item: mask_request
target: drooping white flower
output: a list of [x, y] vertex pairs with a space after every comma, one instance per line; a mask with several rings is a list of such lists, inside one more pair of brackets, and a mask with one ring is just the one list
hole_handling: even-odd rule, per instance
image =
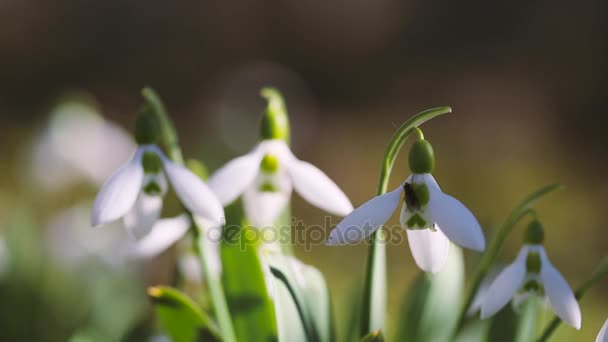
[[417, 265], [424, 271], [435, 273], [441, 270], [447, 259], [450, 241], [467, 248], [482, 252], [485, 248], [485, 240], [480, 225], [472, 213], [459, 201], [450, 195], [443, 193], [432, 175], [428, 174], [414, 174], [408, 177], [405, 182], [392, 191], [374, 198], [363, 204], [342, 220], [331, 233], [327, 243], [333, 245], [355, 243], [368, 237], [391, 217], [404, 197], [400, 218], [401, 226], [406, 230], [411, 251]]
[[608, 318], [602, 327], [597, 337], [595, 342], [608, 342]]
[[493, 315], [506, 305], [511, 299], [515, 305], [524, 301], [529, 295], [534, 294], [547, 297], [549, 303], [559, 318], [576, 329], [581, 329], [581, 312], [577, 301], [569, 285], [557, 269], [551, 263], [542, 244], [537, 243], [529, 243], [523, 246], [514, 262], [503, 270], [492, 283], [488, 289], [481, 307], [481, 318], [485, 319]]
[[98, 109], [86, 95], [79, 94], [61, 101], [52, 109], [48, 123], [34, 142], [31, 161], [32, 165], [32, 178], [46, 190], [55, 191], [63, 190], [79, 182], [86, 181], [99, 185], [127, 158], [136, 145], [133, 139], [124, 129], [101, 116]]
[[245, 211], [249, 220], [254, 226], [263, 227], [273, 224], [288, 202], [293, 188], [308, 202], [324, 210], [336, 215], [344, 216], [351, 212], [353, 208], [348, 198], [331, 179], [316, 167], [309, 163], [297, 159], [283, 140], [277, 139], [261, 141], [250, 153], [232, 160], [213, 174], [209, 181], [209, 185], [224, 206], [229, 204], [242, 195]]
[[[171, 218], [166, 218], [158, 220], [148, 234], [141, 239], [133, 243], [130, 252], [131, 257], [143, 259], [155, 257], [179, 241], [185, 236], [192, 224], [189, 216], [184, 214]], [[222, 229], [221, 225], [200, 217], [195, 218], [200, 233], [204, 235], [202, 250], [203, 256], [210, 267], [211, 273], [218, 276], [221, 274], [221, 264], [219, 247], [221, 242]], [[191, 257], [185, 261], [188, 265], [192, 265]], [[199, 278], [194, 272], [190, 272], [193, 278]], [[192, 256], [192, 252], [187, 252], [182, 254]]]
[[482, 304], [488, 294], [488, 289], [492, 283], [504, 268], [504, 265], [494, 265], [490, 270], [484, 277], [466, 313], [466, 317], [471, 317], [478, 313], [481, 309]]
[[93, 208], [91, 222], [93, 226], [99, 226], [122, 218], [129, 232], [138, 239], [147, 234], [159, 218], [162, 207], [162, 199], [170, 184], [183, 205], [194, 214], [215, 223], [222, 224], [224, 220], [223, 208], [213, 193], [201, 179], [186, 168], [169, 160], [156, 145], [141, 145], [135, 152], [130, 160], [112, 175], [103, 185], [96, 198]]

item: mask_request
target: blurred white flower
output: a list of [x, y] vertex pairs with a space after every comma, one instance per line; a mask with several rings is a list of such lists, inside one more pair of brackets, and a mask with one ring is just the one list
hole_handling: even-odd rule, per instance
[[515, 304], [523, 302], [529, 295], [534, 294], [547, 297], [548, 301], [558, 317], [568, 324], [577, 329], [581, 329], [581, 312], [577, 301], [569, 285], [560, 273], [550, 262], [544, 248], [541, 244], [527, 244], [522, 247], [515, 261], [501, 272], [492, 283], [488, 289], [481, 307], [481, 318], [485, 319], [493, 315], [506, 305], [512, 299]]
[[443, 267], [447, 259], [450, 241], [463, 247], [482, 252], [485, 248], [485, 239], [479, 223], [472, 213], [459, 201], [450, 195], [443, 193], [432, 175], [428, 173], [422, 174], [415, 173], [406, 178], [405, 182], [392, 191], [375, 197], [359, 207], [341, 221], [331, 233], [327, 243], [331, 245], [356, 243], [368, 237], [392, 216], [404, 196], [400, 219], [401, 226], [406, 230], [411, 251], [415, 261], [422, 270], [434, 273], [439, 272]]
[[466, 314], [469, 317], [471, 317], [481, 310], [482, 303], [487, 295], [489, 287], [496, 278], [504, 268], [504, 265], [494, 265], [490, 270], [485, 276], [482, 281], [470, 305]]
[[45, 231], [47, 236], [45, 240], [52, 255], [65, 265], [75, 267], [85, 264], [93, 258], [115, 268], [122, 268], [125, 264], [129, 242], [126, 233], [123, 229], [107, 229], [99, 231], [91, 230], [89, 220], [90, 206], [84, 205], [77, 205], [59, 213], [51, 219]]
[[156, 145], [141, 145], [135, 152], [129, 161], [113, 174], [102, 186], [95, 200], [92, 211], [91, 222], [93, 226], [99, 226], [123, 218], [127, 229], [135, 238], [141, 238], [148, 234], [154, 225], [159, 219], [162, 207], [162, 198], [168, 189], [168, 180], [183, 205], [194, 214], [217, 224], [223, 224], [224, 220], [223, 208], [213, 193], [201, 179], [185, 167], [170, 161]]
[[76, 99], [60, 102], [53, 110], [50, 115], [50, 121], [41, 133], [34, 145], [31, 165], [34, 179], [43, 187], [51, 191], [58, 191], [82, 181], [88, 181], [94, 184], [101, 184], [122, 161], [128, 156], [135, 146], [134, 141], [125, 130], [113, 123], [103, 118], [92, 103]]
[[595, 342], [608, 342], [608, 320], [606, 320], [606, 321], [602, 327], [597, 337]]
[[242, 195], [245, 212], [250, 222], [256, 227], [265, 227], [274, 224], [276, 220], [287, 204], [291, 196], [292, 186], [306, 200], [312, 204], [335, 215], [344, 216], [351, 212], [353, 208], [347, 197], [331, 179], [316, 167], [309, 163], [297, 159], [283, 140], [277, 139], [263, 140], [249, 153], [231, 161], [214, 173], [210, 179], [209, 184], [211, 188], [217, 195], [221, 203], [226, 206]]

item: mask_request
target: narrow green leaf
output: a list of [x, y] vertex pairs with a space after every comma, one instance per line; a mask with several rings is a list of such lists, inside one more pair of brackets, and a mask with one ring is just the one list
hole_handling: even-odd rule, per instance
[[399, 317], [399, 321], [396, 325], [400, 327], [397, 341], [436, 342], [451, 341], [457, 321], [457, 315], [463, 300], [464, 284], [464, 262], [461, 248], [451, 244], [447, 263], [441, 272], [436, 274], [420, 273], [409, 292], [402, 308], [402, 313]]
[[541, 324], [542, 312], [542, 305], [541, 298], [531, 295], [522, 305], [518, 310], [517, 328], [514, 342], [525, 342], [534, 341], [538, 333], [540, 322]]
[[476, 319], [475, 320], [471, 320], [466, 323], [455, 338], [454, 342], [489, 342], [488, 335], [490, 327], [491, 319], [484, 320]]
[[259, 258], [257, 246], [259, 242], [254, 239], [249, 239], [248, 236], [257, 237], [256, 233], [243, 225], [226, 224], [229, 229], [224, 229], [225, 234], [236, 234], [232, 236], [227, 236], [223, 239], [221, 248], [222, 264], [222, 280], [237, 341], [241, 342], [252, 341], [277, 341], [277, 327], [275, 321], [274, 308], [266, 287], [262, 265]]
[[167, 332], [174, 342], [190, 342], [199, 340], [210, 341], [220, 341], [218, 330], [212, 323], [208, 316], [187, 296], [178, 290], [170, 287], [159, 286], [148, 288], [148, 294], [154, 304], [163, 329]]

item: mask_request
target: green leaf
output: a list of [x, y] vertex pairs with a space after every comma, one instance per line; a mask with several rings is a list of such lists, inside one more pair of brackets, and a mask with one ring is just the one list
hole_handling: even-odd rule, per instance
[[454, 342], [482, 342], [491, 341], [487, 339], [490, 327], [491, 319], [484, 320], [476, 319], [475, 320], [471, 320], [466, 323], [455, 338]]
[[464, 262], [461, 248], [451, 244], [447, 263], [441, 272], [436, 274], [420, 273], [406, 297], [397, 326], [401, 328], [398, 333], [398, 341], [435, 342], [451, 341], [457, 321], [457, 315], [463, 300], [464, 280]]
[[542, 317], [542, 299], [532, 294], [522, 305], [518, 310], [517, 328], [514, 342], [523, 342], [534, 341], [537, 335]]
[[[315, 285], [311, 281], [319, 281], [320, 273], [310, 266], [305, 265], [292, 257], [276, 254], [267, 256], [271, 271], [274, 277], [275, 291], [279, 298], [275, 301], [277, 322], [279, 329], [279, 336], [281, 341], [329, 341], [329, 334], [331, 321], [329, 317], [329, 298], [324, 280], [321, 275], [322, 283]], [[317, 289], [312, 286], [318, 287], [321, 285], [325, 289]], [[325, 339], [321, 334], [322, 329], [325, 333]], [[296, 333], [301, 339], [295, 338]], [[310, 278], [310, 274], [317, 278]]]
[[153, 301], [163, 329], [167, 332], [174, 342], [188, 342], [201, 340], [206, 341], [220, 341], [219, 333], [207, 315], [188, 297], [178, 290], [170, 287], [159, 286], [148, 288], [148, 295]]
[[384, 337], [381, 331], [380, 330], [376, 330], [367, 335], [362, 338], [361, 338], [360, 342], [382, 342], [384, 341]]
[[386, 314], [386, 293], [387, 289], [386, 282], [387, 277], [386, 272], [386, 251], [385, 234], [383, 230], [379, 229], [375, 234], [368, 259], [368, 267], [367, 278], [365, 283], [364, 294], [362, 305], [362, 316], [360, 328], [360, 336], [366, 336], [370, 331], [385, 330]]
[[308, 306], [313, 325], [317, 328], [319, 340], [323, 342], [335, 341], [334, 325], [331, 304], [331, 299], [328, 287], [322, 273], [314, 267], [309, 266], [304, 268], [303, 272], [307, 285], [303, 292], [303, 298], [304, 304]]
[[223, 230], [225, 234], [232, 234], [223, 239], [221, 248], [222, 264], [222, 281], [237, 341], [241, 342], [252, 341], [276, 341], [278, 336], [274, 313], [274, 308], [266, 287], [262, 265], [259, 259], [257, 233], [244, 225], [227, 224], [228, 229]]

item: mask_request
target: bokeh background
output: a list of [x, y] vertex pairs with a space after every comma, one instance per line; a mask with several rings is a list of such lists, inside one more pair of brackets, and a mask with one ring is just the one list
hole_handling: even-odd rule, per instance
[[[259, 115], [265, 106], [258, 89], [269, 84], [284, 91], [292, 122], [292, 146], [296, 155], [319, 166], [341, 186], [356, 206], [375, 194], [383, 149], [398, 125], [422, 109], [450, 104], [455, 111], [422, 127], [436, 152], [436, 177], [446, 192], [456, 195], [474, 211], [489, 237], [511, 208], [528, 193], [545, 184], [559, 182], [566, 186], [537, 206], [547, 229], [547, 252], [574, 288], [583, 282], [608, 250], [607, 219], [608, 125], [608, 2], [600, 0], [487, 2], [483, 1], [360, 0], [314, 1], [187, 1], [5, 0], [0, 3], [0, 217], [2, 277], [0, 281], [0, 340], [62, 341], [84, 329], [89, 336], [101, 329], [132, 340], [142, 340], [154, 325], [145, 295], [146, 284], [172, 283], [176, 253], [171, 251], [156, 259], [126, 266], [122, 253], [125, 237], [120, 227], [89, 228], [88, 209], [100, 183], [134, 149], [130, 134], [140, 103], [139, 89], [148, 84], [160, 92], [173, 116], [186, 154], [203, 160], [212, 171], [230, 159], [248, 151], [257, 141]], [[297, 248], [298, 257], [324, 271], [334, 296], [338, 328], [345, 326], [349, 293], [362, 280], [366, 250], [361, 246], [331, 248], [319, 244], [308, 250]], [[555, 341], [593, 340], [608, 314], [608, 280], [603, 280], [581, 302], [584, 329], [579, 333], [564, 325], [557, 331]], [[397, 320], [400, 300], [417, 270], [405, 244], [389, 247], [390, 317]], [[307, 224], [324, 224], [326, 215], [295, 196], [293, 213]], [[501, 254], [505, 261], [512, 259], [520, 246], [523, 227], [518, 227]], [[406, 154], [401, 155], [390, 183], [396, 185], [408, 174]], [[469, 268], [478, 257], [470, 253], [466, 255]], [[81, 102], [65, 103], [66, 95]]]

